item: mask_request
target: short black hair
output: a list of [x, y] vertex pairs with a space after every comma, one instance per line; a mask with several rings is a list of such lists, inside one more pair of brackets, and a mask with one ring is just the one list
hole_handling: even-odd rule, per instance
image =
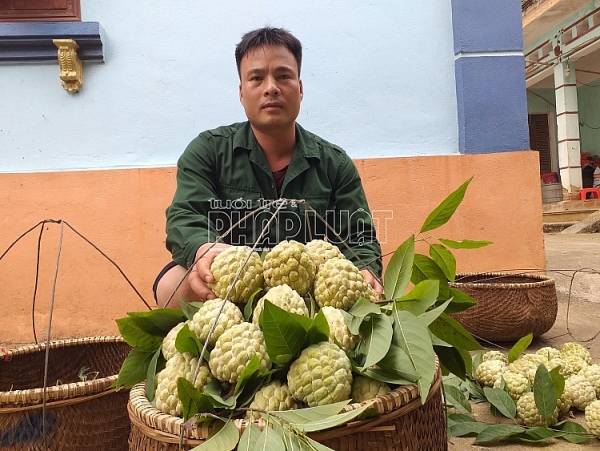
[[297, 61], [298, 69], [298, 76], [300, 72], [302, 57], [302, 46], [299, 40], [288, 31], [282, 28], [276, 28], [267, 26], [262, 28], [251, 31], [243, 35], [241, 40], [237, 45], [235, 51], [235, 56], [238, 73], [241, 79], [240, 65], [243, 58], [250, 50], [259, 47], [271, 45], [283, 45], [291, 52]]

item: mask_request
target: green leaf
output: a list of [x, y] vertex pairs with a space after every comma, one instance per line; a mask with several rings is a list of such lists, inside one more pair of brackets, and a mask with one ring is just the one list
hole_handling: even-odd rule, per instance
[[435, 358], [435, 353], [427, 329], [419, 320], [419, 319], [410, 312], [393, 310], [394, 320], [394, 326], [393, 342], [407, 353], [420, 377], [417, 383], [421, 397], [421, 402], [424, 404], [426, 400], [436, 371]]
[[[358, 409], [342, 413], [336, 414], [323, 418], [318, 418], [307, 421], [304, 420], [299, 422], [290, 421], [290, 425], [297, 430], [305, 432], [313, 432], [331, 428], [346, 423], [360, 415], [372, 405], [368, 403]], [[283, 412], [277, 412], [277, 416], [288, 420], [288, 413], [294, 411], [287, 411]], [[261, 414], [265, 419], [269, 414], [261, 413]], [[312, 409], [300, 409], [305, 411]]]
[[145, 380], [148, 374], [148, 369], [156, 351], [143, 351], [133, 348], [125, 359], [119, 372], [115, 386], [118, 388], [123, 387], [128, 389]]
[[565, 380], [564, 376], [560, 374], [560, 365], [549, 371], [549, 373], [552, 379], [553, 384], [556, 391], [556, 395], [557, 399], [560, 398], [564, 391], [565, 384]]
[[469, 379], [468, 379], [461, 384], [461, 389], [466, 390], [469, 396], [469, 398], [474, 400], [478, 402], [486, 402], [487, 399], [482, 389], [477, 385]]
[[269, 427], [265, 427], [262, 431], [257, 441], [255, 450], [268, 451], [280, 451], [285, 450], [286, 446], [282, 438], [274, 429]]
[[303, 347], [304, 348], [317, 343], [329, 340], [329, 331], [330, 333], [329, 325], [325, 316], [323, 312], [320, 310], [314, 318], [310, 327], [307, 332]]
[[490, 425], [480, 432], [473, 443], [478, 444], [487, 443], [504, 439], [521, 433], [525, 431], [525, 428], [519, 426], [513, 425], [507, 425], [497, 424], [495, 425]]
[[418, 380], [419, 375], [416, 371], [412, 362], [407, 353], [401, 348], [393, 343], [390, 343], [388, 352], [382, 360], [378, 364], [379, 367], [384, 370], [388, 370], [393, 374], [414, 383]]
[[490, 425], [473, 421], [472, 421], [470, 422], [466, 422], [454, 424], [448, 427], [448, 435], [451, 437], [460, 437], [468, 435], [477, 434], [481, 433], [481, 432]]
[[192, 320], [194, 315], [199, 309], [202, 305], [203, 304], [199, 302], [200, 306], [195, 305], [199, 303], [189, 303], [184, 301], [183, 299], [179, 298], [179, 300], [178, 300], [181, 310], [185, 316], [188, 320]]
[[475, 375], [474, 374], [480, 364], [482, 363], [483, 359], [483, 354], [481, 351], [473, 356], [472, 363], [472, 368], [471, 375]]
[[446, 223], [452, 216], [462, 201], [464, 197], [467, 188], [472, 179], [472, 176], [456, 190], [443, 200], [430, 214], [426, 219], [420, 231], [420, 233], [436, 229]]
[[546, 367], [542, 364], [540, 364], [536, 372], [534, 382], [534, 397], [536, 406], [543, 417], [547, 419], [551, 418], [557, 406], [557, 393], [552, 379]]
[[439, 359], [441, 364], [443, 365], [453, 374], [464, 380], [466, 377], [467, 370], [466, 369], [465, 362], [461, 353], [457, 349], [453, 347], [449, 348], [434, 345], [434, 349]]
[[382, 382], [390, 384], [399, 385], [411, 385], [415, 383], [418, 377], [411, 376], [410, 378], [404, 378], [394, 371], [382, 368], [372, 368], [364, 370], [361, 368], [354, 368], [355, 372], [366, 377]]
[[441, 315], [445, 311], [451, 300], [447, 300], [446, 302], [435, 308], [424, 313], [418, 315], [419, 320], [427, 327]]
[[553, 438], [561, 437], [566, 434], [559, 432], [553, 431], [545, 427], [533, 427], [529, 429], [518, 435], [514, 436], [514, 438], [520, 441], [525, 442], [531, 442], [536, 443], [545, 442]]
[[261, 431], [253, 422], [249, 422], [246, 427], [240, 438], [237, 451], [253, 451], [257, 450], [256, 445], [258, 438], [261, 433]]
[[300, 436], [292, 432], [287, 431], [284, 437], [284, 441], [286, 445], [288, 451], [334, 451], [334, 450], [306, 436]]
[[581, 424], [568, 420], [555, 424], [552, 429], [556, 429], [567, 433], [561, 437], [571, 443], [582, 443], [593, 438], [588, 432]]
[[185, 315], [181, 309], [171, 308], [160, 308], [149, 311], [141, 312], [129, 312], [128, 316], [132, 318], [143, 318], [147, 320], [159, 329], [165, 335], [177, 325], [187, 319]]
[[511, 418], [515, 418], [516, 414], [516, 405], [514, 401], [503, 389], [497, 388], [484, 387], [483, 389], [486, 397], [491, 404], [498, 409], [499, 412], [506, 417]]
[[468, 414], [472, 413], [471, 406], [468, 400], [462, 392], [456, 387], [452, 385], [444, 385], [444, 392], [447, 405], [453, 406], [459, 413]]
[[455, 313], [463, 311], [477, 304], [475, 300], [462, 291], [456, 288], [450, 287], [449, 290], [449, 297], [452, 301], [446, 309], [447, 314]]
[[196, 357], [199, 357], [202, 351], [203, 346], [194, 332], [190, 330], [189, 325], [186, 323], [178, 333], [175, 342], [175, 348], [181, 353], [187, 352], [190, 353]]
[[260, 325], [262, 329], [268, 354], [272, 361], [281, 365], [287, 363], [293, 359], [301, 350], [307, 334], [305, 328], [288, 312], [284, 310], [265, 299], [264, 304], [264, 308], [260, 318]]
[[157, 349], [154, 353], [148, 367], [146, 379], [146, 395], [149, 401], [152, 402], [155, 396], [155, 376], [160, 367], [164, 367], [165, 362], [162, 353], [162, 349]]
[[232, 451], [236, 446], [240, 437], [238, 428], [233, 422], [227, 421], [221, 426], [217, 426], [211, 433], [205, 442], [190, 450], [191, 451]]
[[428, 327], [435, 336], [457, 348], [469, 351], [475, 351], [484, 349], [464, 327], [444, 313], [443, 313]]
[[377, 363], [387, 355], [391, 341], [393, 332], [392, 321], [389, 316], [383, 314], [373, 315], [361, 324], [360, 330], [364, 344], [364, 348], [366, 356], [364, 367], [369, 367]]
[[386, 299], [394, 299], [403, 295], [407, 288], [411, 279], [411, 274], [413, 266], [414, 250], [414, 235], [412, 235], [396, 249], [387, 266], [384, 276], [384, 295]]
[[456, 260], [454, 256], [445, 246], [437, 244], [431, 244], [430, 246], [429, 253], [434, 262], [440, 267], [446, 276], [449, 281], [454, 281], [456, 273]]
[[[116, 322], [120, 333], [128, 344], [139, 351], [148, 352], [153, 352], [161, 347], [162, 341], [164, 337], [163, 335], [155, 335], [160, 333], [160, 330], [153, 325], [150, 321], [144, 318], [136, 318], [127, 317], [117, 319]], [[151, 330], [157, 334], [149, 333], [148, 329]]]
[[520, 355], [528, 348], [531, 343], [533, 338], [533, 334], [531, 333], [517, 341], [510, 350], [508, 354], [508, 359], [509, 363], [511, 363], [519, 358]]
[[411, 282], [416, 285], [425, 280], [439, 280], [439, 294], [446, 299], [449, 298], [449, 287], [447, 278], [442, 269], [431, 259], [425, 255], [415, 254], [413, 265], [413, 272], [411, 276]]
[[448, 247], [454, 249], [474, 249], [484, 247], [488, 245], [493, 243], [492, 241], [480, 240], [481, 241], [473, 240], [467, 240], [457, 241], [446, 239], [437, 238], [438, 240]]
[[447, 415], [448, 424], [449, 426], [457, 424], [472, 422], [477, 422], [477, 420], [476, 419], [469, 415], [457, 413], [449, 412]]
[[410, 303], [408, 308], [401, 308], [401, 310], [407, 310], [407, 309], [417, 316], [425, 312], [436, 302], [439, 292], [439, 281], [435, 280], [423, 280], [423, 281], [415, 285], [411, 291], [405, 295], [397, 299], [396, 305], [403, 301], [411, 301], [413, 300], [421, 302], [415, 303]]
[[179, 377], [177, 380], [177, 389], [178, 397], [182, 403], [184, 422], [198, 413], [215, 413], [209, 398], [184, 377]]
[[348, 328], [353, 335], [359, 335], [360, 327], [365, 317], [371, 314], [380, 314], [381, 310], [379, 306], [366, 299], [361, 297], [348, 312], [342, 311], [342, 313], [345, 317]]
[[254, 300], [257, 295], [262, 292], [262, 289], [258, 289], [253, 293], [252, 294], [246, 303], [244, 309], [243, 314], [245, 321], [250, 321], [253, 311]]
[[221, 396], [221, 386], [219, 382], [215, 379], [214, 379], [206, 385], [203, 389], [203, 393], [209, 398], [212, 406], [216, 408], [220, 408], [231, 409], [236, 406], [237, 396], [231, 396], [225, 399]]
[[471, 354], [467, 351], [461, 349], [457, 349], [458, 353], [462, 356], [463, 362], [465, 366], [465, 374], [469, 376], [472, 372], [472, 359]]

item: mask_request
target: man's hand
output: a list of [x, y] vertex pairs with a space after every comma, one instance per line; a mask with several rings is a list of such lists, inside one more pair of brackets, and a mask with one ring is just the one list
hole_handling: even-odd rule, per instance
[[206, 284], [214, 281], [213, 276], [210, 270], [211, 265], [215, 257], [231, 245], [221, 243], [217, 244], [211, 243], [205, 243], [200, 247], [196, 253], [196, 264], [188, 276], [188, 281], [193, 291], [203, 300], [209, 300], [217, 298], [215, 294]]
[[383, 294], [383, 287], [379, 282], [372, 274], [369, 270], [360, 270], [363, 275], [366, 282], [373, 287], [378, 294], [381, 295]]

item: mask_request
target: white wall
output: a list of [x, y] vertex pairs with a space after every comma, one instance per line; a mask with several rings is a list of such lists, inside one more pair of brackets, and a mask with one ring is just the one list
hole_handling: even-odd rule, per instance
[[354, 158], [452, 154], [458, 152], [458, 138], [450, 0], [399, 1], [395, 0], [330, 0], [323, 2], [316, 0], [228, 0], [170, 0], [81, 0], [83, 21], [98, 21], [105, 30], [105, 64], [84, 63], [85, 84], [79, 94], [68, 94], [60, 85], [57, 64], [0, 65], [0, 172], [19, 172], [128, 167], [173, 166], [188, 142], [202, 130], [246, 119], [238, 99], [234, 48], [244, 32], [267, 24], [287, 28], [303, 42], [304, 52], [302, 72], [305, 94], [298, 122], [306, 128], [339, 145]]

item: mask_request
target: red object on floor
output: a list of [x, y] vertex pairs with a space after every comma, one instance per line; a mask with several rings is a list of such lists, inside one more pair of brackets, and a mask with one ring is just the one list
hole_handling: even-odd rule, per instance
[[555, 172], [548, 172], [550, 173], [545, 173], [540, 175], [541, 178], [544, 184], [554, 183], [558, 183], [558, 174]]
[[595, 198], [600, 199], [600, 188], [583, 188], [579, 190], [580, 201], [581, 200], [586, 200], [587, 196], [587, 193], [591, 193], [593, 194]]

